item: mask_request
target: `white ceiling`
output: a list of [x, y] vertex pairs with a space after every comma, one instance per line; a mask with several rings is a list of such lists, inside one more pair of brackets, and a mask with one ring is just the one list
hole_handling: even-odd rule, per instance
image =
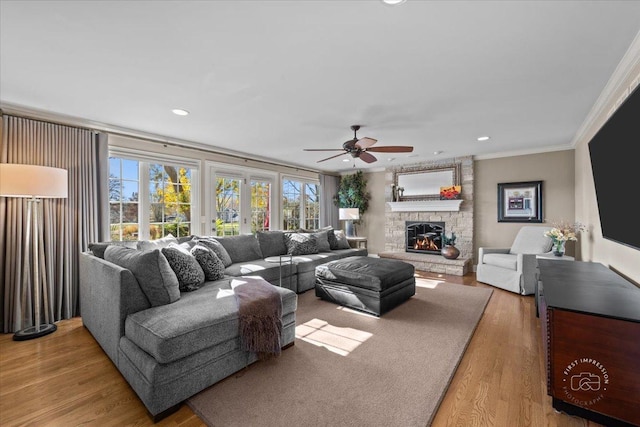
[[[378, 138], [378, 145], [413, 145], [413, 154], [375, 154], [379, 160], [371, 165], [356, 159], [357, 168], [377, 168], [457, 156], [544, 151], [571, 147], [572, 140], [640, 29], [640, 1], [409, 1], [393, 8], [378, 0], [262, 1], [0, 1], [0, 99], [3, 107], [51, 112], [121, 129], [130, 129], [254, 155], [263, 159], [324, 171], [349, 171], [355, 164], [348, 154], [322, 163], [316, 162], [337, 152], [304, 152], [303, 148], [341, 148], [343, 142], [352, 138], [351, 124], [363, 125], [357, 136]], [[187, 118], [171, 114], [173, 107], [191, 111]], [[491, 135], [489, 142], [475, 141], [480, 135]]]

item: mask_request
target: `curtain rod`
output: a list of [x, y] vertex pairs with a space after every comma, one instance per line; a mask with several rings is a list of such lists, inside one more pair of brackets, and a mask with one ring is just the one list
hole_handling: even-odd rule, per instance
[[231, 154], [186, 143], [172, 142], [158, 138], [154, 138], [126, 132], [108, 130], [97, 128], [90, 128], [73, 124], [66, 123], [62, 121], [58, 121], [30, 116], [26, 113], [7, 113], [0, 109], [0, 117], [4, 115], [22, 118], [41, 122], [86, 130], [96, 133], [104, 133], [123, 137], [139, 139], [144, 141], [166, 145], [174, 147], [190, 149], [206, 153], [226, 156], [245, 161], [252, 161], [258, 163], [265, 163], [274, 166], [313, 173], [322, 173], [319, 171], [296, 166], [273, 162], [266, 160], [256, 160], [247, 158], [237, 154]]

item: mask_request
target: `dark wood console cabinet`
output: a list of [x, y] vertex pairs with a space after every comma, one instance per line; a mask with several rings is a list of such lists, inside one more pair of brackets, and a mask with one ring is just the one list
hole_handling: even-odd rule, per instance
[[563, 262], [539, 259], [540, 275], [537, 297], [547, 368], [547, 389], [555, 409], [609, 426], [640, 426], [640, 289], [600, 263], [584, 262]]

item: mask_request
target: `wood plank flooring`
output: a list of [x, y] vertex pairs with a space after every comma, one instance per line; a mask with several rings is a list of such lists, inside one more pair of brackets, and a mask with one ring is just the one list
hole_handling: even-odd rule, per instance
[[[58, 331], [41, 338], [22, 342], [13, 341], [11, 334], [0, 334], [0, 426], [146, 426], [154, 425], [144, 406], [78, 318], [58, 322]], [[555, 412], [547, 395], [539, 321], [536, 317], [533, 296], [522, 296], [494, 288], [494, 292], [482, 318], [433, 421], [432, 426], [574, 426], [595, 427], [599, 425], [577, 417]], [[205, 426], [187, 405], [183, 404], [179, 411], [159, 422], [157, 426]], [[418, 272], [419, 278], [482, 287], [487, 285], [476, 282], [474, 273], [461, 277]]]

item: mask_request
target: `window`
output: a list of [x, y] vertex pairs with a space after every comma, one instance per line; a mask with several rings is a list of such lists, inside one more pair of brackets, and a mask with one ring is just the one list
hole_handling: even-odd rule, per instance
[[110, 218], [110, 234], [111, 240], [119, 241], [126, 240], [138, 240], [139, 226], [138, 216], [139, 208], [139, 161], [117, 158], [109, 158], [109, 196]]
[[111, 156], [109, 160], [109, 182], [110, 228], [111, 240], [117, 241], [124, 240], [157, 239], [171, 234], [177, 238], [194, 234], [191, 214], [193, 207], [192, 184], [197, 169], [190, 165], [169, 162], [147, 161], [142, 159]]
[[210, 207], [211, 219], [216, 225], [211, 229], [219, 236], [225, 235], [254, 234], [258, 231], [268, 230], [272, 228], [273, 214], [271, 210], [274, 203], [273, 184], [277, 178], [277, 174], [255, 169], [237, 167], [232, 170], [225, 164], [218, 164], [211, 162], [209, 169], [211, 189], [215, 188], [215, 192], [211, 190], [207, 191], [207, 199]]
[[283, 179], [282, 196], [283, 230], [295, 230], [300, 228], [313, 229], [319, 228], [319, 184], [314, 182], [306, 182], [294, 179]]
[[170, 234], [176, 237], [190, 236], [191, 232], [191, 170], [185, 167], [172, 165], [154, 163], [149, 166], [149, 234], [151, 239], [158, 239]]

